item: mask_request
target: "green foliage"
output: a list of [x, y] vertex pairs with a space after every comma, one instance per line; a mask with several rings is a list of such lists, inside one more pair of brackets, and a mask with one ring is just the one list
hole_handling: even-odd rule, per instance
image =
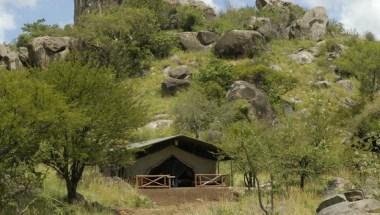
[[48, 141], [54, 137], [53, 133], [56, 127], [63, 123], [65, 119], [71, 118], [66, 113], [68, 107], [64, 102], [63, 97], [54, 92], [52, 88], [41, 81], [29, 79], [29, 74], [24, 72], [10, 73], [6, 71], [0, 71], [0, 130], [2, 134], [0, 137], [0, 154], [1, 158], [0, 165], [0, 214], [4, 210], [11, 214], [22, 211], [32, 200], [34, 195], [35, 189], [39, 187], [42, 175], [34, 169], [35, 165], [40, 161], [40, 143]]
[[163, 57], [168, 56], [175, 43], [171, 34], [159, 32], [159, 24], [155, 15], [151, 10], [144, 8], [132, 8], [124, 6], [112, 9], [105, 12], [102, 16], [94, 15], [82, 16], [75, 28], [76, 36], [85, 41], [87, 52], [81, 52], [77, 57], [82, 61], [98, 67], [112, 67], [116, 72], [116, 78], [121, 78], [131, 76], [141, 75], [145, 70], [149, 69], [151, 61], [154, 55], [158, 57]]
[[120, 160], [120, 163], [131, 158], [124, 154], [122, 159], [113, 157], [113, 148], [118, 149], [114, 151], [120, 155], [122, 148], [116, 148], [123, 144], [128, 135], [128, 132], [142, 125], [145, 118], [144, 107], [134, 93], [133, 86], [125, 85], [115, 82], [111, 71], [103, 69], [94, 69], [90, 67], [71, 63], [64, 63], [59, 64], [51, 65], [47, 70], [39, 72], [37, 76], [51, 85], [60, 93], [64, 95], [67, 103], [75, 114], [73, 119], [68, 123], [62, 123], [54, 132], [54, 138], [43, 144], [43, 162], [57, 171], [58, 174], [64, 178], [68, 189], [68, 199], [71, 204], [76, 198], [76, 189], [86, 166], [103, 164], [113, 161]]
[[184, 31], [196, 31], [196, 30], [201, 28], [205, 23], [206, 22], [206, 18], [203, 11], [197, 8], [190, 6], [179, 6], [178, 8], [177, 6], [175, 17], [176, 17], [177, 27], [178, 28], [182, 29]]
[[42, 36], [61, 36], [65, 34], [65, 30], [61, 28], [57, 25], [56, 24], [52, 25], [47, 24], [45, 23], [45, 19], [38, 19], [38, 20], [34, 22], [29, 24], [25, 24], [22, 28], [23, 33], [22, 34], [18, 36], [17, 42], [17, 46], [20, 47], [25, 46], [34, 38]]
[[380, 84], [380, 61], [376, 60], [380, 58], [380, 44], [376, 42], [368, 41], [361, 41], [357, 40], [352, 42], [352, 47], [336, 62], [339, 68], [352, 74], [360, 81], [361, 85], [360, 89], [362, 94], [364, 98], [368, 98], [371, 100], [373, 100], [376, 93], [378, 92]]
[[296, 79], [290, 76], [286, 73], [277, 72], [264, 65], [241, 64], [233, 68], [235, 79], [248, 81], [255, 84], [266, 92], [267, 92], [270, 97], [272, 103], [275, 104], [280, 101], [280, 97], [289, 91], [296, 87], [297, 81]]
[[373, 41], [371, 42], [376, 41], [376, 39], [375, 35], [371, 32], [366, 32], [365, 35], [364, 34], [366, 40], [369, 41]]
[[343, 24], [335, 20], [330, 20], [327, 26], [327, 29], [328, 35], [334, 36], [338, 36], [344, 34], [345, 32], [345, 30]]
[[239, 29], [244, 29], [244, 25], [247, 21], [251, 17], [257, 12], [255, 8], [242, 8], [240, 9], [235, 9], [229, 10], [224, 13], [221, 14], [213, 20], [212, 20], [207, 24], [209, 29], [219, 33], [223, 33], [230, 30]]
[[[230, 87], [233, 81], [232, 66], [222, 60], [214, 59], [212, 59], [208, 64], [201, 68], [199, 74], [196, 75], [195, 79], [205, 86], [205, 87], [209, 86], [216, 89], [220, 89], [220, 87], [226, 90]], [[216, 84], [220, 86], [219, 87], [214, 85]], [[211, 89], [207, 90], [205, 91], [211, 91], [209, 90]]]
[[173, 113], [175, 117], [175, 121], [176, 127], [180, 132], [189, 132], [199, 139], [201, 131], [206, 131], [214, 120], [215, 116], [217, 113], [216, 109], [216, 104], [209, 100], [206, 96], [201, 93], [199, 89], [193, 88], [180, 95], [174, 108]]

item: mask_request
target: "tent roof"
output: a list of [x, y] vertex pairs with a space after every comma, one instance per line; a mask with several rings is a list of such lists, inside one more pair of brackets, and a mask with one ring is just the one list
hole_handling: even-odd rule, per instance
[[230, 158], [223, 150], [216, 146], [206, 142], [196, 139], [182, 135], [173, 136], [149, 140], [142, 142], [129, 144], [127, 148], [131, 150], [137, 150], [137, 157], [143, 157], [147, 155], [163, 149], [169, 146], [173, 145], [183, 150], [188, 152], [208, 159], [217, 160], [230, 160]]

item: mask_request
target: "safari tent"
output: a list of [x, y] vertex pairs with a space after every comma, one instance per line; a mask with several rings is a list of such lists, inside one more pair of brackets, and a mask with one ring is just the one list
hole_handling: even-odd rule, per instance
[[231, 160], [229, 156], [218, 147], [209, 143], [196, 139], [181, 135], [151, 140], [143, 142], [131, 144], [127, 148], [136, 152], [136, 161], [131, 165], [114, 169], [108, 169], [105, 174], [111, 176], [117, 176], [123, 178], [136, 180], [137, 186], [141, 188], [180, 187], [207, 186], [226, 186], [228, 176], [219, 174], [219, 162], [224, 161]]

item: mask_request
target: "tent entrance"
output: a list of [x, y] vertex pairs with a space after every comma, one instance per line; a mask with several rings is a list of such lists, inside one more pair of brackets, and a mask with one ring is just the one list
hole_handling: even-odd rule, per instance
[[172, 156], [156, 167], [151, 170], [149, 174], [152, 175], [168, 175], [175, 176], [175, 178], [172, 185], [174, 187], [190, 187], [194, 186], [194, 171], [189, 167], [176, 158], [176, 157]]

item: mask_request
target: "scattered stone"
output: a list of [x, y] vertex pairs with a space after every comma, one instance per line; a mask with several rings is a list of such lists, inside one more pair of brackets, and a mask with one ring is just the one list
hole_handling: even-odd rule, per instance
[[33, 39], [29, 45], [28, 43], [28, 48], [30, 60], [33, 66], [35, 66], [43, 68], [47, 68], [50, 62], [57, 60], [61, 60], [65, 59], [70, 52], [74, 42], [72, 38], [68, 37], [55, 37], [46, 36], [42, 37], [38, 37]]
[[196, 32], [181, 32], [183, 33], [178, 33], [180, 44], [185, 51], [200, 51], [208, 48], [209, 47], [205, 46], [199, 41], [197, 35], [199, 34]]
[[179, 89], [188, 87], [189, 85], [190, 87], [190, 81], [185, 79], [182, 80], [180, 79], [169, 78], [171, 77], [168, 78], [162, 82], [161, 87], [164, 94], [169, 95], [174, 95]]
[[227, 93], [227, 98], [230, 100], [238, 100], [242, 99], [247, 101], [250, 103], [251, 107], [251, 111], [259, 118], [263, 119], [272, 120], [274, 117], [274, 113], [269, 101], [268, 97], [265, 92], [260, 89], [259, 89], [254, 85], [245, 81], [238, 81], [234, 82], [230, 89]]
[[297, 20], [290, 26], [289, 31], [289, 37], [295, 39], [306, 39], [318, 41], [322, 40], [325, 36], [326, 35], [328, 22], [329, 22], [326, 10], [324, 7], [316, 7], [306, 12], [306, 13], [302, 18]]
[[186, 79], [190, 77], [191, 73], [190, 69], [185, 65], [181, 66], [180, 66], [173, 69], [170, 69], [168, 73], [169, 77], [177, 79]]
[[294, 53], [290, 55], [289, 54], [289, 58], [296, 62], [297, 63], [302, 65], [307, 64], [311, 64], [313, 62], [314, 58], [314, 56], [309, 50], [305, 49], [300, 49]]
[[248, 56], [252, 55], [259, 47], [259, 46], [263, 41], [263, 36], [259, 32], [250, 30], [233, 30], [224, 33], [222, 37], [216, 42], [215, 48], [215, 52], [219, 57], [230, 58], [236, 58]]
[[218, 38], [219, 37], [217, 33], [208, 31], [199, 31], [197, 35], [197, 39], [199, 40], [201, 44], [207, 46], [211, 44], [215, 43]]

